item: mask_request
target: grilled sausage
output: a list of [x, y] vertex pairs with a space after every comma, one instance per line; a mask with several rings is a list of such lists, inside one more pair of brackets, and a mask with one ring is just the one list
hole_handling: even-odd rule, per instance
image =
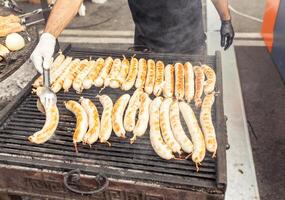
[[79, 59], [76, 59], [72, 61], [67, 67], [61, 75], [62, 76], [58, 77], [56, 81], [52, 84], [51, 89], [52, 91], [56, 93], [60, 91], [62, 88], [64, 81], [71, 72], [70, 71], [78, 65], [79, 65], [80, 61]]
[[145, 83], [147, 72], [147, 63], [145, 59], [144, 58], [140, 58], [139, 61], [139, 65], [138, 74], [135, 85], [136, 88], [143, 88]]
[[69, 72], [68, 74], [65, 80], [64, 79], [63, 88], [65, 92], [66, 92], [70, 91], [69, 90], [72, 85], [73, 81], [78, 74], [88, 65], [88, 61], [86, 58], [85, 60], [81, 60], [80, 63], [70, 70], [70, 74]]
[[174, 91], [175, 80], [174, 75], [174, 66], [172, 65], [167, 65], [165, 68], [165, 82], [163, 90], [163, 96], [167, 98], [173, 97]]
[[120, 71], [118, 78], [120, 84], [121, 86], [124, 81], [125, 81], [129, 71], [129, 61], [124, 55], [124, 60], [123, 58], [122, 63]]
[[181, 153], [181, 147], [177, 141], [176, 140], [171, 129], [169, 112], [171, 103], [172, 103], [172, 99], [171, 98], [167, 98], [163, 100], [163, 101], [160, 108], [160, 125], [162, 136], [165, 142], [172, 151], [174, 153], [182, 154]]
[[194, 95], [194, 75], [193, 68], [190, 62], [186, 62], [184, 65], [185, 85], [185, 98], [188, 103], [193, 99]]
[[112, 117], [113, 103], [111, 99], [111, 98], [106, 95], [102, 95], [98, 97], [100, 102], [103, 106], [103, 112], [101, 118], [100, 131], [99, 135], [99, 139], [101, 143], [107, 143], [110, 145], [111, 145], [108, 141], [109, 137], [110, 138], [112, 131]]
[[202, 101], [201, 97], [203, 93], [204, 82], [205, 76], [201, 67], [197, 66], [196, 66], [192, 69], [194, 69], [195, 77], [195, 93], [194, 98], [195, 106], [197, 107], [201, 107]]
[[179, 100], [183, 100], [184, 96], [184, 66], [180, 63], [176, 63], [174, 67], [175, 69], [175, 97]]
[[84, 60], [85, 61], [84, 64], [86, 65], [77, 75], [74, 80], [72, 84], [73, 88], [76, 92], [80, 94], [82, 92], [83, 88], [83, 82], [84, 80], [92, 69], [95, 64], [95, 62]]
[[71, 62], [72, 61], [72, 57], [66, 57], [64, 61], [61, 63], [59, 67], [55, 68], [55, 69], [51, 74], [50, 80], [51, 84], [53, 84], [55, 80], [59, 77], [60, 77], [60, 76]]
[[6, 56], [7, 56], [10, 51], [7, 47], [1, 44], [0, 45], [0, 63], [5, 57]]
[[145, 87], [144, 89], [146, 93], [150, 95], [153, 91], [153, 89], [155, 81], [155, 61], [151, 59], [148, 59], [147, 64], [147, 75], [145, 83]]
[[164, 85], [164, 63], [161, 61], [157, 61], [156, 64], [155, 81], [154, 85], [153, 94], [156, 96], [160, 96], [160, 95], [162, 92]]
[[150, 141], [153, 148], [157, 155], [161, 157], [163, 159], [169, 160], [175, 157], [174, 156], [172, 153], [172, 150], [166, 145], [162, 138], [160, 130], [160, 108], [163, 98], [161, 97], [156, 97], [150, 104], [150, 112], [149, 110], [150, 116], [149, 122], [150, 126]]
[[83, 82], [83, 88], [86, 89], [90, 89], [91, 87], [92, 86], [99, 75], [104, 65], [104, 59], [102, 58], [98, 58], [95, 63], [94, 69], [93, 67], [90, 73], [89, 73]]
[[[111, 88], [119, 88], [120, 86], [120, 84], [118, 78], [120, 72], [121, 66], [121, 60], [117, 58], [117, 59], [114, 60], [113, 64], [112, 69], [109, 75], [106, 79], [104, 85], [105, 88], [107, 86], [110, 85]], [[108, 82], [109, 80], [109, 83]]]
[[85, 143], [91, 146], [94, 143], [98, 140], [100, 129], [100, 120], [98, 111], [96, 107], [93, 102], [89, 99], [81, 97], [80, 101], [81, 105], [87, 114], [88, 118], [89, 129], [88, 130], [85, 135], [83, 139], [83, 143]]
[[21, 19], [19, 17], [12, 14], [11, 14], [7, 16], [0, 16], [0, 26], [2, 26], [6, 24], [13, 23], [20, 23], [21, 21]]
[[138, 71], [138, 62], [137, 58], [132, 57], [129, 70], [128, 76], [127, 76], [125, 81], [122, 84], [121, 88], [126, 91], [131, 89], [133, 86], [136, 80], [137, 75]]
[[[50, 73], [53, 74], [56, 69], [62, 64], [65, 59], [65, 57], [61, 52], [56, 58], [53, 63], [50, 70]], [[40, 76], [36, 79], [32, 85], [32, 86], [36, 88], [42, 86], [43, 84], [43, 77], [42, 75]]]
[[8, 23], [10, 24], [1, 25], [0, 28], [0, 37], [4, 37], [11, 33], [16, 33], [20, 32], [25, 31], [25, 27], [23, 26], [19, 23]]
[[211, 114], [212, 105], [213, 105], [215, 99], [214, 92], [213, 93], [207, 94], [204, 99], [202, 105], [200, 115], [200, 121], [202, 129], [204, 134], [206, 147], [209, 152], [213, 153], [213, 157], [215, 156], [217, 149], [217, 142], [216, 138], [215, 129], [213, 125]]
[[55, 132], [59, 122], [59, 112], [57, 107], [56, 104], [51, 104], [45, 108], [46, 120], [44, 125], [42, 129], [39, 131], [28, 137], [28, 140], [33, 143], [40, 144], [44, 143], [51, 138], [54, 134], [54, 132]]
[[94, 84], [97, 87], [102, 87], [104, 83], [105, 80], [109, 74], [113, 64], [113, 59], [110, 57], [108, 57], [105, 61], [104, 65], [99, 75], [95, 81]]
[[194, 147], [192, 157], [193, 162], [196, 164], [197, 171], [199, 170], [198, 165], [199, 164], [203, 161], [206, 152], [205, 145], [204, 137], [198, 123], [195, 115], [191, 107], [187, 103], [183, 102], [179, 102], [179, 106], [180, 110], [188, 128]]
[[112, 112], [112, 125], [114, 132], [115, 133], [117, 137], [124, 138], [125, 138], [126, 131], [125, 131], [123, 123], [123, 115], [130, 98], [130, 95], [128, 94], [124, 94], [118, 99], [114, 105]]
[[140, 102], [140, 96], [143, 92], [141, 88], [140, 88], [136, 90], [130, 99], [129, 104], [126, 110], [124, 118], [124, 124], [125, 130], [130, 132], [133, 131], [133, 130], [135, 126], [136, 115], [138, 108], [139, 110]]
[[130, 143], [134, 143], [136, 139], [136, 137], [140, 137], [144, 135], [148, 126], [149, 118], [149, 106], [151, 102], [151, 99], [150, 99], [148, 94], [144, 93], [140, 95], [140, 104], [138, 118], [137, 122], [133, 131], [133, 136], [130, 140]]
[[76, 118], [76, 125], [75, 130], [73, 134], [73, 141], [76, 153], [78, 153], [77, 144], [78, 143], [82, 141], [87, 131], [88, 127], [88, 118], [87, 114], [84, 109], [80, 104], [75, 101], [71, 100], [64, 102], [66, 108], [74, 114]]
[[215, 72], [210, 66], [206, 65], [203, 65], [201, 66], [204, 73], [207, 79], [205, 82], [204, 87], [204, 92], [205, 94], [209, 94], [213, 92], [215, 87], [216, 81], [216, 76]]
[[180, 117], [178, 101], [176, 100], [174, 101], [173, 101], [170, 107], [170, 122], [173, 133], [175, 138], [180, 145], [183, 151], [190, 154], [193, 150], [193, 145], [191, 141], [186, 135], [181, 124]]

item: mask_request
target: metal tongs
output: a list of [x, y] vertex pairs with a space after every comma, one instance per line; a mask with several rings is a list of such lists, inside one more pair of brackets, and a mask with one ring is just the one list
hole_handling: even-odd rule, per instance
[[[45, 109], [50, 105], [56, 104], [57, 100], [56, 94], [50, 89], [50, 67], [49, 65], [47, 69], [47, 67], [43, 66], [43, 88], [39, 96], [41, 102]], [[51, 63], [50, 64], [51, 66]]]
[[1, 5], [14, 11], [18, 13], [22, 13], [20, 15], [16, 15], [20, 18], [20, 23], [26, 27], [38, 24], [46, 20], [44, 18], [33, 21], [28, 21], [28, 18], [30, 18], [39, 14], [43, 13], [48, 12], [52, 9], [53, 5], [53, 4], [48, 5], [46, 8], [40, 8], [27, 13], [24, 13], [23, 11], [14, 0], [2, 0], [0, 5]]
[[14, 0], [1, 0], [0, 3], [1, 1], [0, 5], [1, 5], [14, 11], [19, 13], [23, 13], [23, 11]]

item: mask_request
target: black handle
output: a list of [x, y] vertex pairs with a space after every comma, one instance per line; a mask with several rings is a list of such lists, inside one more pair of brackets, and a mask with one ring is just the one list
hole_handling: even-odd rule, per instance
[[94, 178], [94, 179], [97, 184], [97, 186], [95, 190], [87, 191], [78, 190], [71, 186], [69, 182], [74, 183], [72, 184], [79, 183], [80, 179], [80, 175], [81, 173], [80, 169], [74, 169], [76, 170], [71, 170], [71, 171], [64, 175], [64, 184], [67, 189], [75, 193], [83, 195], [90, 195], [98, 193], [103, 191], [107, 188], [109, 184], [109, 180], [108, 179], [105, 175], [98, 173]]
[[135, 45], [130, 47], [129, 46], [128, 51], [134, 51], [139, 52], [148, 53], [152, 52], [151, 48], [148, 47], [144, 45]]

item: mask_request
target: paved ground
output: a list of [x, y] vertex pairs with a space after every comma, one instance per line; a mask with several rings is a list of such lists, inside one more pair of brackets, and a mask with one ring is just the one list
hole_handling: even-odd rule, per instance
[[256, 172], [261, 199], [283, 200], [285, 195], [285, 170], [284, 172], [285, 162], [283, 153], [285, 152], [285, 126], [284, 122], [285, 116], [285, 86], [267, 51], [264, 47], [236, 47], [237, 61], [240, 75], [245, 107], [249, 126], [251, 142]]
[[[265, 4], [266, 0], [229, 0], [230, 5], [236, 10], [245, 14], [261, 19], [263, 19], [263, 16]], [[236, 13], [233, 11], [231, 11], [232, 19], [234, 27], [236, 32], [260, 32], [261, 27], [261, 23], [241, 16]]]

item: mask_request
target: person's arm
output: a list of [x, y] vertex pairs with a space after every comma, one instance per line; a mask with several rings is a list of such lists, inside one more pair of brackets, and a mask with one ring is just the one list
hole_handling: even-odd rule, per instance
[[220, 31], [221, 35], [221, 46], [224, 47], [224, 50], [228, 49], [231, 45], [233, 41], [234, 37], [234, 30], [231, 21], [231, 17], [228, 6], [228, 0], [212, 0], [213, 3], [217, 11], [218, 12], [222, 23]]
[[221, 20], [231, 20], [231, 18], [230, 13], [228, 7], [228, 0], [212, 0], [212, 2], [214, 5], [219, 15]]
[[73, 1], [67, 0], [57, 0], [52, 10], [45, 28], [44, 31], [45, 32], [52, 34], [56, 39], [60, 34], [71, 21], [77, 13], [81, 4], [82, 4], [83, 0], [71, 0]]
[[52, 61], [53, 61], [52, 56], [53, 56], [56, 43], [56, 39], [65, 28], [71, 21], [77, 13], [79, 8], [83, 1], [84, 0], [57, 0], [52, 10], [43, 34], [41, 36], [39, 42], [30, 57], [34, 65], [38, 72], [42, 73], [43, 67], [47, 69], [50, 68]]

